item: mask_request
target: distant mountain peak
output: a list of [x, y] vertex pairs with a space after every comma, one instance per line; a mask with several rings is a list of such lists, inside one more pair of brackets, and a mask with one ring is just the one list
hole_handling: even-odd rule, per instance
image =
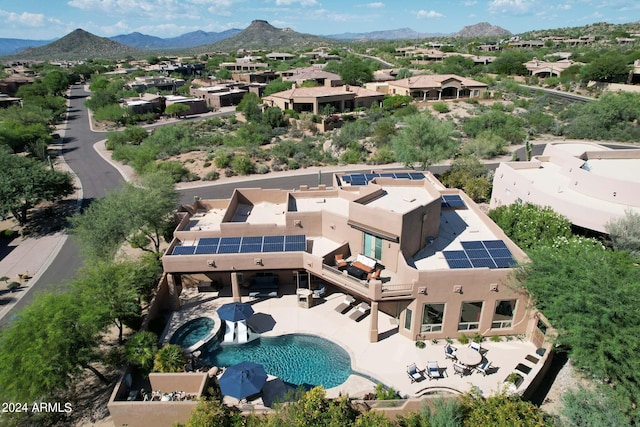
[[452, 35], [453, 37], [466, 38], [489, 37], [500, 37], [509, 36], [513, 34], [511, 32], [501, 27], [492, 25], [487, 22], [480, 22], [480, 23], [463, 27], [463, 29], [456, 33]]

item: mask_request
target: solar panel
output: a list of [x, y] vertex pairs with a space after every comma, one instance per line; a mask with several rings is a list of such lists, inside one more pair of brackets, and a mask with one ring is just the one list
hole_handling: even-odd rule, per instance
[[455, 251], [443, 251], [443, 254], [447, 260], [462, 259], [466, 260], [468, 259], [466, 254], [465, 251], [453, 250]]
[[382, 173], [381, 172], [380, 177], [391, 178], [395, 178], [395, 174], [393, 173]]
[[276, 243], [283, 244], [284, 242], [284, 237], [286, 236], [280, 235], [276, 236], [264, 236], [263, 239], [264, 244], [269, 244]]
[[219, 242], [220, 246], [225, 245], [239, 245], [241, 242], [241, 237], [222, 237]]
[[411, 172], [410, 174], [409, 172], [410, 179], [415, 180], [420, 180], [425, 178], [425, 176], [423, 173], [417, 172]]
[[447, 259], [447, 262], [450, 268], [453, 269], [472, 268], [472, 266], [468, 259], [450, 259], [452, 260]]
[[461, 207], [465, 207], [464, 201], [463, 201], [459, 195], [443, 195], [442, 197], [447, 206], [455, 208]]
[[306, 248], [306, 243], [304, 242], [286, 242], [285, 245], [284, 250], [287, 251], [304, 251]]
[[363, 186], [367, 185], [367, 182], [365, 178], [363, 177], [359, 178], [361, 177], [355, 178], [356, 177], [352, 178], [351, 183], [352, 186]]
[[342, 181], [348, 183], [351, 181], [351, 175], [343, 175], [341, 178]]
[[488, 267], [489, 268], [495, 268], [495, 264], [491, 258], [471, 258], [470, 261], [474, 268]]
[[498, 248], [496, 249], [490, 249], [488, 250], [491, 257], [496, 258], [512, 258], [512, 255], [509, 249], [505, 248]]
[[410, 179], [410, 177], [409, 173], [395, 173], [396, 180], [397, 179]]
[[261, 244], [263, 240], [263, 237], [261, 236], [250, 236], [246, 237], [242, 237], [242, 245], [249, 244]]
[[243, 243], [240, 247], [240, 253], [245, 253], [262, 252], [262, 244], [254, 244], [256, 243], [249, 244], [245, 244]]
[[217, 253], [218, 245], [198, 245], [195, 250], [195, 254], [215, 254]]
[[172, 252], [172, 255], [186, 255], [193, 254], [195, 251], [196, 247], [194, 246], [175, 246]]
[[198, 241], [198, 245], [218, 245], [220, 238], [216, 237], [212, 238], [200, 238]]
[[491, 257], [487, 251], [488, 250], [482, 249], [467, 249], [466, 252], [469, 259], [490, 258], [492, 258]]
[[280, 252], [284, 251], [284, 244], [282, 243], [264, 243], [262, 247], [262, 252]]
[[238, 253], [240, 248], [240, 244], [231, 244], [227, 245], [219, 245], [217, 253], [220, 254], [225, 254]]
[[501, 240], [484, 240], [486, 241], [482, 241], [482, 242], [487, 249], [498, 248], [507, 248], [506, 244]]
[[285, 237], [285, 241], [286, 243], [295, 242], [306, 242], [306, 235], [286, 235]]
[[484, 244], [480, 241], [468, 241], [464, 242], [461, 242], [462, 247], [466, 250], [473, 249], [484, 249]]
[[516, 265], [516, 261], [512, 258], [494, 258], [493, 260], [498, 268], [509, 268], [515, 265]]
[[373, 180], [375, 178], [380, 176], [380, 174], [376, 174], [372, 173], [370, 174], [365, 174], [365, 179], [368, 181]]

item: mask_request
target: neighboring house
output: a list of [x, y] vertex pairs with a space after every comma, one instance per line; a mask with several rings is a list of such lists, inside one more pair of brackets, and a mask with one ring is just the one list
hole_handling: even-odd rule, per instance
[[463, 333], [479, 332], [484, 335], [525, 335], [539, 345], [544, 337], [537, 327], [538, 319], [524, 291], [511, 285], [516, 264], [527, 260], [526, 256], [476, 204], [459, 190], [446, 189], [430, 172], [385, 172], [376, 174], [336, 174], [333, 187], [301, 188], [297, 190], [259, 189], [236, 189], [229, 199], [198, 200], [179, 209], [180, 221], [173, 238], [162, 259], [167, 281], [161, 291], [163, 306], [177, 308], [181, 286], [202, 282], [215, 283], [230, 290], [235, 301], [240, 301], [243, 296], [261, 292], [266, 276], [269, 280], [269, 296], [294, 291], [303, 282], [317, 289], [330, 285], [370, 306], [368, 335], [371, 342], [379, 341], [378, 312], [383, 312], [398, 320], [398, 333], [411, 340], [456, 337]]
[[2, 93], [11, 96], [15, 96], [20, 86], [27, 84], [30, 84], [34, 82], [34, 77], [17, 74], [14, 74], [0, 80], [0, 93]]
[[234, 84], [229, 85], [221, 84], [220, 85], [204, 87], [192, 88], [189, 90], [191, 95], [204, 100], [209, 108], [216, 109], [216, 110], [222, 107], [238, 105], [245, 94], [249, 92], [247, 86]]
[[135, 77], [134, 81], [130, 82], [126, 86], [140, 93], [144, 92], [150, 89], [154, 88], [160, 91], [166, 91], [175, 92], [175, 90], [185, 84], [185, 80], [161, 76], [146, 76], [142, 77]]
[[268, 83], [278, 78], [279, 74], [273, 71], [267, 70], [262, 71], [246, 72], [236, 72], [232, 73], [232, 79], [237, 82], [249, 83], [264, 84]]
[[516, 41], [512, 41], [508, 43], [509, 47], [514, 48], [540, 48], [544, 47], [544, 42], [540, 40], [518, 40]]
[[283, 77], [283, 81], [290, 81], [295, 83], [299, 86], [306, 82], [314, 82], [320, 86], [326, 86], [333, 87], [342, 85], [341, 77], [337, 74], [324, 71], [320, 69], [316, 69], [308, 70], [304, 69], [293, 74], [289, 73]]
[[640, 214], [640, 180], [637, 172], [640, 168], [640, 149], [612, 149], [599, 144], [581, 141], [548, 143], [543, 153], [527, 162], [509, 162], [501, 163], [495, 172], [491, 200], [491, 208], [518, 202], [552, 207], [558, 213], [565, 216], [576, 226], [606, 234], [606, 224], [610, 221], [622, 218], [629, 209]]
[[5, 94], [0, 94], [0, 108], [6, 108], [10, 106], [15, 105], [22, 107], [22, 98], [12, 97], [9, 96]]
[[200, 114], [208, 112], [207, 102], [203, 99], [192, 97], [191, 98], [182, 96], [168, 95], [165, 98], [166, 102], [166, 106], [176, 104], [180, 104], [188, 106], [190, 108], [183, 114], [188, 115]]
[[554, 77], [560, 77], [562, 73], [568, 68], [574, 65], [582, 65], [584, 64], [567, 59], [562, 59], [554, 62], [546, 61], [541, 61], [536, 58], [534, 58], [530, 61], [523, 63], [532, 76], [536, 76], [541, 78]]
[[347, 85], [335, 87], [328, 87], [324, 86], [318, 87], [299, 88], [294, 84], [292, 88], [288, 90], [272, 94], [263, 98], [263, 102], [271, 107], [277, 106], [283, 110], [291, 109], [300, 112], [310, 112], [314, 114], [320, 114], [325, 106], [330, 105], [338, 112], [352, 111], [357, 108], [368, 108], [383, 101], [384, 95], [381, 93], [356, 86], [351, 86]]
[[135, 114], [142, 114], [154, 112], [161, 113], [166, 106], [166, 100], [164, 96], [145, 93], [140, 96], [133, 98], [127, 98], [121, 101], [123, 104], [132, 109]]
[[290, 60], [296, 58], [296, 55], [291, 54], [289, 53], [273, 52], [268, 54], [267, 53], [266, 57], [271, 60], [275, 60], [282, 61]]
[[451, 74], [446, 75], [426, 75], [414, 76], [409, 78], [388, 82], [388, 94], [410, 96], [416, 99], [427, 100], [458, 99], [459, 98], [474, 98], [481, 97], [487, 90], [488, 86], [481, 82]]
[[628, 84], [636, 84], [640, 83], [640, 59], [636, 59], [629, 74]]
[[266, 69], [270, 66], [267, 63], [253, 62], [253, 60], [260, 57], [245, 57], [243, 58], [239, 58], [234, 62], [224, 62], [220, 64], [220, 67], [224, 67], [230, 71], [237, 71], [248, 72], [261, 70]]

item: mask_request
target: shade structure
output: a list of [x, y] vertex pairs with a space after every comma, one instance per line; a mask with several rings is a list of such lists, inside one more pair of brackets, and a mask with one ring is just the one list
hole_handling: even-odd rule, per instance
[[253, 315], [254, 311], [250, 304], [244, 303], [235, 302], [222, 305], [217, 311], [219, 318], [223, 320], [231, 321], [235, 322], [247, 319]]
[[244, 361], [238, 364], [234, 365], [227, 368], [219, 379], [219, 384], [222, 394], [240, 399], [259, 393], [265, 384], [267, 379], [267, 375], [262, 365], [247, 361]]

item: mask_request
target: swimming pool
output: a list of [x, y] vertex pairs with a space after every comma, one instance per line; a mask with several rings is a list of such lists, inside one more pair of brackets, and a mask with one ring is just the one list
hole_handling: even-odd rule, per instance
[[206, 317], [201, 317], [189, 321], [182, 325], [174, 332], [169, 341], [172, 344], [177, 344], [184, 348], [190, 348], [199, 341], [204, 339], [211, 334], [215, 325], [215, 321], [213, 319]]
[[352, 372], [349, 354], [343, 348], [328, 340], [313, 335], [297, 334], [290, 334], [276, 337], [261, 337], [246, 344], [238, 345], [227, 345], [216, 348], [214, 343], [202, 348], [202, 358], [211, 365], [228, 367], [246, 360], [263, 365], [267, 373], [275, 376], [286, 382], [297, 385], [314, 386], [320, 385], [327, 389], [344, 383]]

